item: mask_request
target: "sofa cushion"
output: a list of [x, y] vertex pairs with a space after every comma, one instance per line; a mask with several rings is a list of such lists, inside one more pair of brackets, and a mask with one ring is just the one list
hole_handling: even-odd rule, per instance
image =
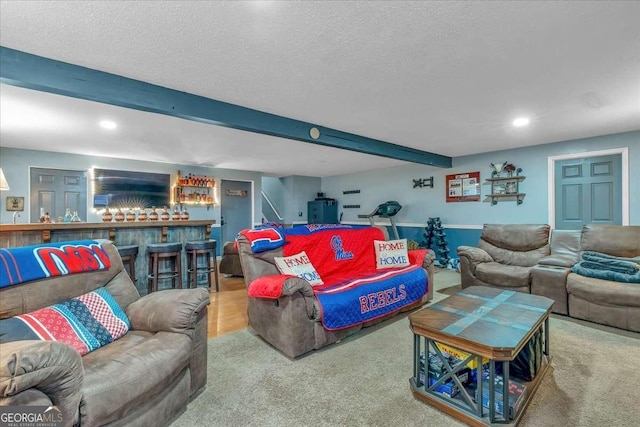
[[567, 278], [567, 293], [581, 299], [602, 305], [633, 307], [640, 307], [640, 284], [616, 282], [612, 281], [582, 276], [575, 273], [570, 273]]
[[172, 392], [168, 388], [189, 364], [192, 342], [188, 335], [165, 332], [152, 333], [132, 330], [120, 339], [87, 355], [82, 358], [85, 376], [82, 388], [83, 402], [81, 409], [82, 425], [102, 425], [123, 418], [148, 401], [150, 397]]
[[395, 267], [402, 267], [410, 265], [407, 247], [407, 239], [401, 239], [397, 240], [392, 240], [388, 241], [374, 240], [374, 245], [376, 257], [376, 265], [377, 269], [383, 269]]
[[506, 265], [495, 262], [480, 263], [476, 269], [476, 274], [477, 278], [486, 283], [496, 286], [500, 286], [512, 288], [521, 287], [528, 287], [530, 284], [530, 275], [531, 267], [526, 267]]
[[640, 226], [622, 226], [603, 224], [592, 224], [583, 226], [580, 247], [580, 251], [593, 251], [615, 256], [629, 258], [640, 256]]
[[549, 225], [525, 224], [507, 224], [503, 225], [493, 224], [485, 224], [481, 236], [478, 247], [486, 252], [497, 262], [502, 264], [518, 266], [529, 267], [536, 265], [539, 260], [550, 254], [549, 238], [550, 230]]
[[82, 355], [86, 354], [119, 338], [125, 334], [130, 327], [129, 319], [110, 293], [103, 287], [83, 295], [31, 312], [0, 321], [0, 343], [22, 340], [39, 340], [63, 342], [71, 346]]
[[284, 275], [293, 275], [308, 281], [313, 286], [321, 285], [324, 283], [308, 257], [305, 251], [286, 257], [275, 257], [274, 260], [279, 271]]

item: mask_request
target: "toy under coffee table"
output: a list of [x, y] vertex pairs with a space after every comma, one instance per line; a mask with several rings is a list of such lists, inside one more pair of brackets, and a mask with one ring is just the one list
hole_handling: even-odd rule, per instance
[[[550, 366], [551, 356], [549, 352], [549, 317], [554, 300], [545, 297], [487, 287], [476, 286], [470, 287], [409, 316], [411, 328], [414, 334], [414, 373], [409, 383], [415, 397], [471, 425], [517, 425], [524, 413], [543, 377]], [[531, 378], [517, 378], [510, 376], [510, 362], [521, 366], [524, 359], [530, 365]]]

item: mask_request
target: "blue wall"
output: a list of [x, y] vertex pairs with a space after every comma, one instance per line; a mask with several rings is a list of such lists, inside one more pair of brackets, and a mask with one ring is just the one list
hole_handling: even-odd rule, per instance
[[[629, 156], [629, 224], [640, 224], [640, 131], [630, 132], [561, 142], [454, 158], [453, 169], [444, 169], [414, 164], [372, 171], [322, 178], [322, 191], [337, 196], [344, 223], [362, 223], [362, 219], [357, 218], [358, 214], [368, 214], [379, 204], [388, 200], [397, 200], [403, 207], [395, 218], [402, 235], [419, 241], [415, 236], [416, 230], [425, 227], [428, 217], [440, 217], [447, 232], [448, 243], [454, 254], [458, 245], [472, 245], [477, 243], [482, 225], [486, 223], [548, 223], [548, 157], [569, 154], [627, 147]], [[488, 185], [481, 185], [481, 202], [446, 202], [445, 176], [451, 174], [479, 171], [482, 182], [491, 176], [491, 163], [508, 161], [523, 169], [522, 175], [527, 177], [520, 185], [520, 190], [526, 194], [523, 204], [518, 205], [514, 202], [503, 201], [493, 206], [485, 199], [490, 190]], [[413, 179], [426, 178], [434, 176], [434, 188], [413, 188]], [[361, 209], [342, 209], [343, 204], [361, 204]], [[361, 189], [360, 194], [342, 195], [343, 190]], [[381, 218], [378, 223], [389, 224]]]
[[281, 178], [263, 177], [263, 187], [265, 192], [276, 208], [284, 219], [282, 222], [286, 224], [306, 223], [307, 217], [307, 202], [314, 199], [321, 188], [321, 179], [316, 177], [296, 176], [290, 176]]
[[[20, 196], [25, 197], [25, 210], [17, 220], [18, 223], [28, 223], [29, 179], [29, 167], [37, 167], [63, 169], [86, 170], [94, 167], [121, 170], [134, 170], [139, 171], [170, 174], [172, 184], [179, 169], [182, 174], [194, 173], [192, 174], [213, 176], [218, 184], [223, 179], [253, 181], [255, 190], [254, 199], [255, 210], [254, 215], [254, 223], [261, 223], [261, 183], [262, 177], [261, 173], [234, 170], [169, 164], [70, 154], [8, 148], [0, 148], [0, 166], [5, 174], [12, 190], [2, 192], [0, 199], [0, 223], [12, 223], [12, 212], [6, 212], [6, 196]], [[220, 205], [207, 209], [205, 207], [189, 206], [190, 219], [205, 220], [210, 219], [216, 222], [212, 229], [212, 237], [220, 243]], [[88, 222], [101, 222], [101, 214], [88, 207]], [[218, 252], [221, 253], [221, 244], [218, 244]], [[55, 217], [64, 213], [54, 213]], [[219, 184], [215, 189], [219, 192]]]
[[[458, 245], [477, 245], [483, 223], [548, 223], [548, 182], [547, 159], [552, 156], [627, 147], [629, 154], [629, 212], [630, 224], [640, 224], [640, 131], [630, 132], [454, 158], [454, 168], [444, 169], [414, 164], [379, 170], [321, 178], [297, 176], [268, 179], [276, 190], [275, 198], [281, 202], [286, 224], [305, 223], [307, 216], [307, 201], [314, 199], [317, 192], [325, 192], [325, 197], [337, 198], [343, 223], [362, 223], [357, 214], [370, 213], [378, 204], [388, 200], [396, 200], [404, 206], [395, 219], [401, 236], [421, 242], [428, 217], [440, 217], [446, 231], [448, 244], [453, 257]], [[254, 181], [254, 223], [261, 223], [261, 206], [262, 174], [253, 172], [158, 163], [7, 148], [0, 147], [0, 164], [11, 186], [10, 192], [3, 191], [0, 201], [0, 223], [11, 223], [11, 213], [5, 210], [6, 196], [24, 196], [28, 202], [29, 166], [85, 170], [94, 167], [135, 170], [171, 174], [173, 180], [178, 169], [182, 172], [214, 176], [218, 182], [222, 179]], [[446, 203], [445, 198], [445, 175], [480, 170], [482, 182], [491, 175], [490, 163], [508, 161], [522, 168], [526, 180], [521, 183], [520, 189], [527, 194], [522, 205], [511, 202], [502, 202], [494, 206], [486, 201], [457, 203]], [[199, 208], [190, 209], [192, 219], [213, 219], [219, 225], [220, 217], [219, 205], [211, 209]], [[413, 179], [426, 178], [434, 176], [434, 188], [413, 188]], [[99, 213], [90, 213], [88, 220], [95, 223], [101, 220]], [[212, 237], [220, 242], [220, 229], [214, 225]], [[361, 204], [360, 209], [342, 209], [345, 204]], [[482, 201], [489, 191], [488, 185], [481, 185]], [[343, 195], [344, 190], [361, 190], [358, 194]], [[17, 220], [22, 223], [28, 222], [27, 211]], [[388, 224], [388, 220], [379, 220], [379, 224]]]

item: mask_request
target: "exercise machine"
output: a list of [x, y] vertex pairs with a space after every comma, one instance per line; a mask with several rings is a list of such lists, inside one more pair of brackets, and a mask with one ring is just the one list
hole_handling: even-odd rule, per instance
[[394, 218], [397, 213], [399, 212], [402, 207], [397, 201], [388, 201], [377, 206], [373, 212], [369, 214], [359, 214], [357, 218], [368, 218], [372, 226], [375, 225], [374, 221], [374, 217], [388, 218], [390, 222], [395, 239], [399, 239], [399, 237]]

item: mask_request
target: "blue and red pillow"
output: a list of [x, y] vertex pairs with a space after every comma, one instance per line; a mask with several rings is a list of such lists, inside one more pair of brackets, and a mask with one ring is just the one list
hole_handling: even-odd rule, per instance
[[34, 340], [57, 341], [68, 344], [78, 351], [80, 355], [84, 355], [121, 337], [127, 333], [130, 327], [129, 319], [113, 297], [105, 288], [101, 287], [91, 292], [59, 303], [51, 306], [0, 321], [0, 343], [24, 340]]

